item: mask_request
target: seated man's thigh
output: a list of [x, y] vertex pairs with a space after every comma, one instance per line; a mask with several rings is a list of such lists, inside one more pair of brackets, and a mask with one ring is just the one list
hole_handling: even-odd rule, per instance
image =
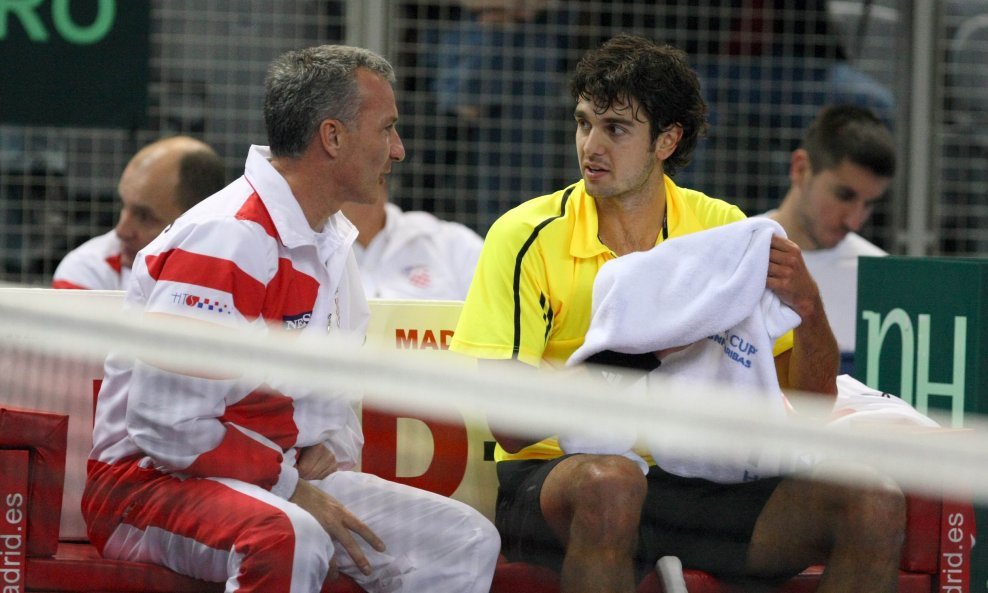
[[747, 554], [756, 522], [780, 481], [779, 477], [736, 484], [721, 484], [698, 478], [681, 478], [653, 466], [648, 475], [648, 492], [643, 511], [637, 560], [641, 570], [650, 570], [658, 558], [668, 555], [679, 557], [685, 567], [703, 570], [719, 576], [740, 576], [746, 573]]
[[[229, 575], [232, 549], [243, 555], [255, 554], [257, 558], [242, 561], [293, 566], [298, 564], [293, 550], [302, 550], [317, 572], [325, 572], [333, 550], [332, 541], [314, 518], [301, 508], [257, 486], [230, 479], [175, 479], [157, 482], [142, 503], [132, 506], [121, 524], [106, 543], [104, 553], [107, 557], [157, 563], [183, 574], [204, 580], [216, 582], [226, 581]], [[285, 546], [286, 540], [291, 540], [295, 545]]]
[[[461, 502], [432, 492], [386, 480], [371, 474], [339, 470], [315, 484], [340, 502], [354, 515], [371, 529], [386, 545], [386, 552], [377, 552], [355, 535], [375, 572], [368, 580], [400, 578], [405, 589], [439, 591], [454, 590], [469, 593], [476, 588], [488, 589], [500, 546], [500, 540], [492, 523], [478, 511]], [[341, 570], [362, 584], [368, 579], [347, 570], [353, 561], [339, 549], [336, 559]], [[487, 579], [487, 584], [477, 583]]]

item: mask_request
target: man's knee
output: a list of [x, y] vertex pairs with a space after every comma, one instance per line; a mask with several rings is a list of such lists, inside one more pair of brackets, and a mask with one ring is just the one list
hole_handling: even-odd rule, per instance
[[906, 520], [906, 508], [905, 497], [901, 489], [890, 478], [868, 469], [855, 468], [848, 470], [846, 477], [854, 479], [851, 485], [832, 485], [828, 487], [830, 493], [830, 505], [834, 512], [832, 517], [835, 529], [843, 530], [843, 535], [857, 541], [874, 541], [877, 547], [880, 542], [882, 547], [897, 549], [904, 537]]
[[875, 535], [890, 539], [901, 540], [904, 536], [906, 520], [906, 507], [905, 496], [900, 488], [889, 479], [879, 478], [865, 487], [851, 492], [852, 501], [849, 506], [849, 520], [854, 527]]
[[614, 520], [622, 517], [637, 525], [647, 488], [645, 477], [635, 463], [623, 457], [617, 456], [609, 456], [587, 455], [582, 457], [565, 478], [565, 495], [573, 511], [574, 516], [581, 514]]
[[647, 484], [643, 473], [635, 463], [624, 457], [611, 455], [591, 456], [580, 465], [573, 484], [576, 492], [595, 502], [613, 505], [616, 499], [628, 502], [644, 502]]
[[449, 501], [457, 506], [450, 508], [450, 514], [444, 518], [446, 525], [451, 527], [444, 527], [436, 535], [460, 549], [464, 555], [483, 561], [487, 559], [496, 560], [501, 548], [501, 542], [500, 535], [492, 522], [479, 512], [471, 507], [456, 501]]
[[493, 524], [482, 517], [483, 521], [478, 521], [473, 536], [469, 538], [472, 543], [472, 547], [471, 556], [482, 561], [489, 559], [495, 563], [501, 548], [501, 541], [500, 536]]

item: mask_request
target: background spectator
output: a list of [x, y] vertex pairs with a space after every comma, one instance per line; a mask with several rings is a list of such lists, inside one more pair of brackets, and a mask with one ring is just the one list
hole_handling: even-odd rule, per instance
[[52, 287], [66, 289], [120, 290], [125, 288], [136, 254], [186, 210], [223, 187], [226, 183], [223, 162], [213, 149], [201, 141], [185, 136], [177, 136], [153, 142], [134, 155], [121, 175], [117, 190], [122, 205], [117, 225], [113, 230], [89, 240], [67, 254], [55, 270]]

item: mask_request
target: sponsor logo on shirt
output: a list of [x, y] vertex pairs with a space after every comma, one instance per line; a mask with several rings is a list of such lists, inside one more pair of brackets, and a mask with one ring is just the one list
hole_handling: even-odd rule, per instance
[[283, 329], [288, 330], [300, 330], [305, 328], [309, 323], [313, 312], [309, 311], [293, 316], [283, 316]]
[[429, 272], [429, 268], [425, 265], [419, 265], [406, 267], [404, 271], [410, 283], [419, 288], [427, 288], [431, 286], [431, 277]]
[[228, 315], [232, 312], [230, 306], [214, 298], [205, 298], [189, 293], [173, 293], [172, 296], [174, 304], [184, 304], [185, 306]]

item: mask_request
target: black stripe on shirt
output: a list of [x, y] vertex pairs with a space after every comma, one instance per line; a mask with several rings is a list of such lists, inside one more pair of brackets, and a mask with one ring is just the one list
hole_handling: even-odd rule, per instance
[[568, 187], [562, 197], [560, 214], [548, 218], [537, 225], [523, 245], [516, 258], [513, 282], [514, 314], [514, 335], [512, 355], [512, 359], [518, 359], [521, 339], [521, 312], [520, 279], [523, 259], [527, 252], [538, 236], [541, 230], [551, 222], [564, 216], [568, 198], [576, 186]]

